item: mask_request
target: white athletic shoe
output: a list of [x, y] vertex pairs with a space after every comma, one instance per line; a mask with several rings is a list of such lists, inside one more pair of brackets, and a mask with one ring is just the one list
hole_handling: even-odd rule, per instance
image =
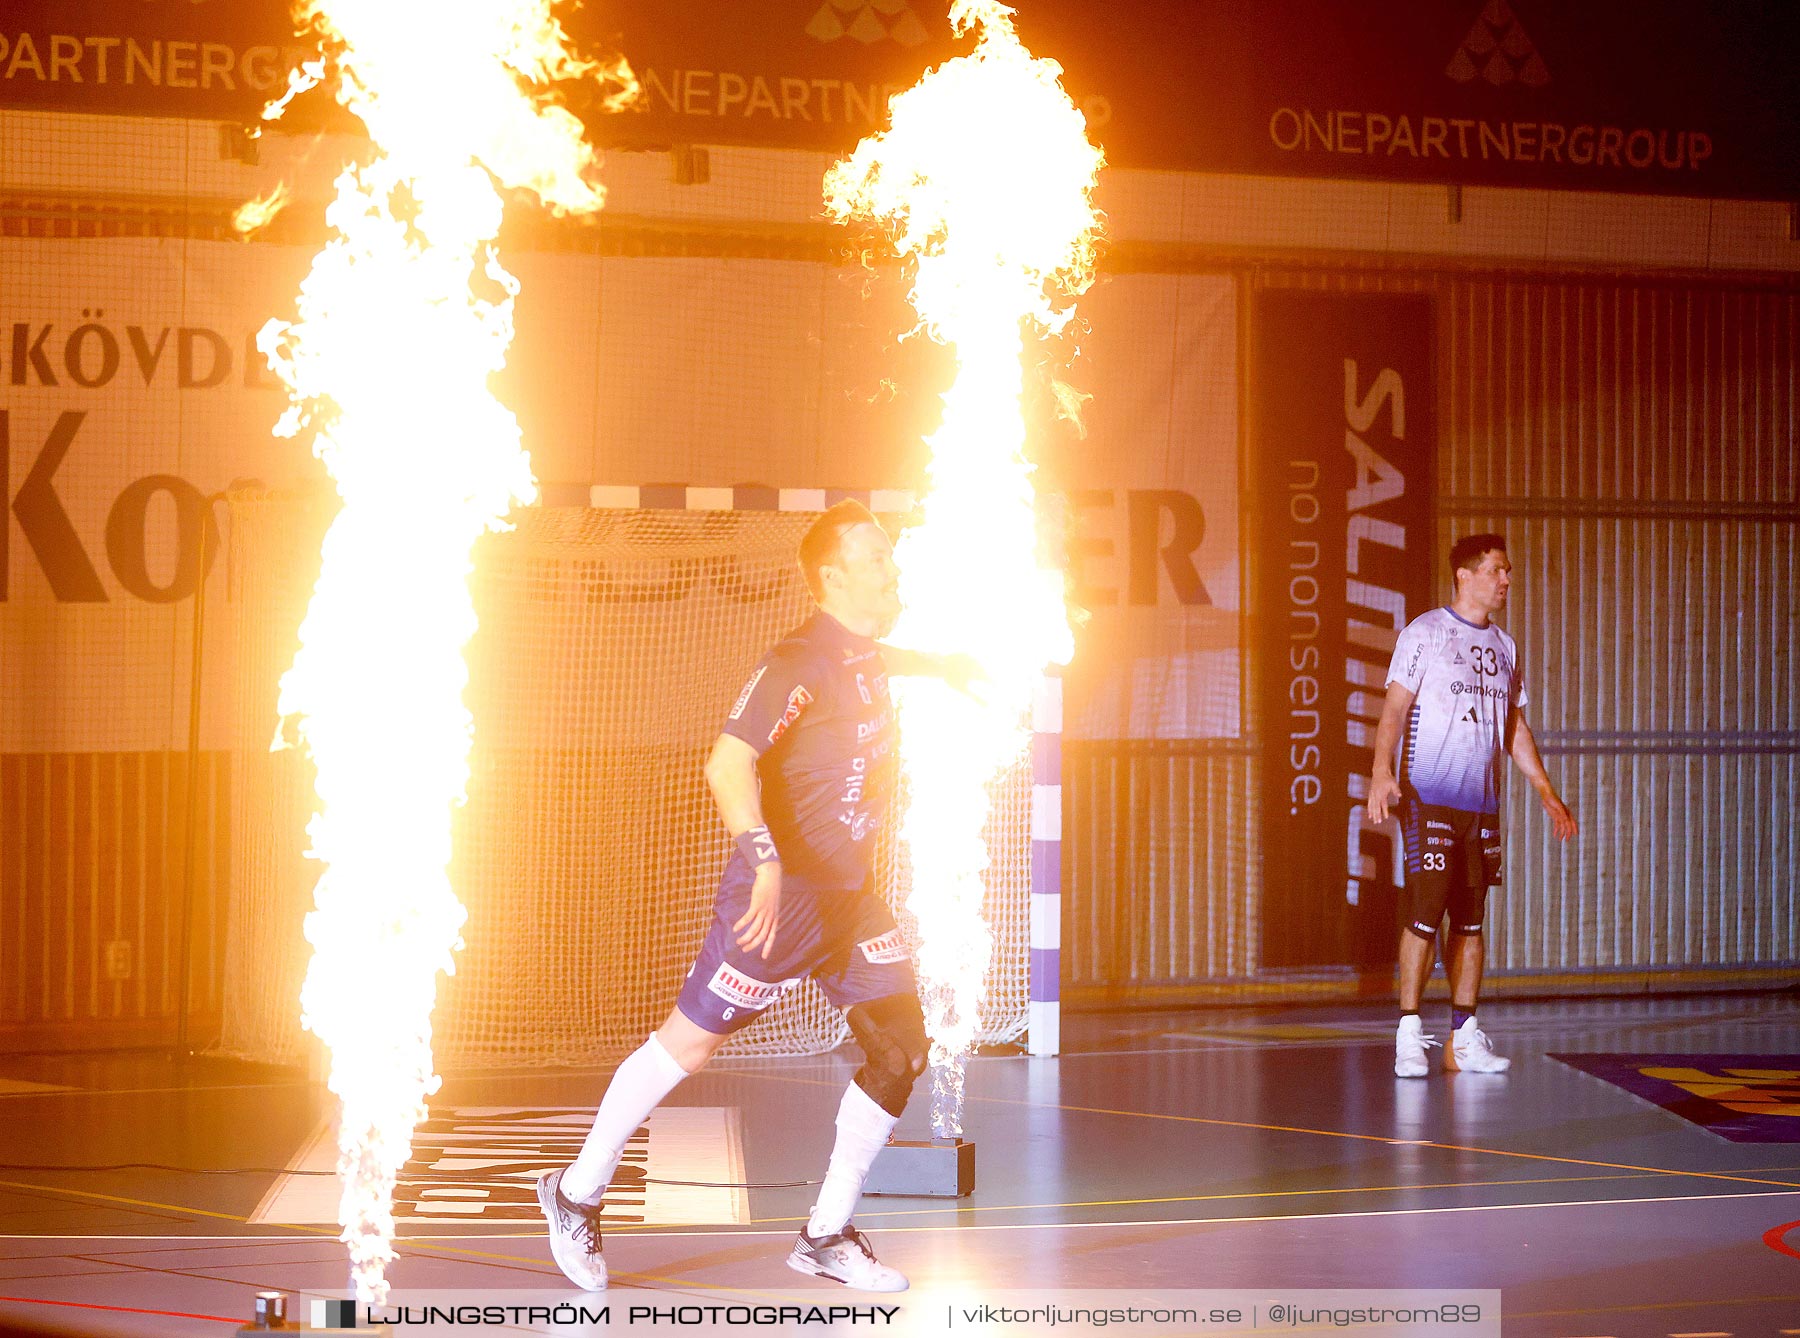
[[803, 1227], [786, 1263], [795, 1271], [836, 1281], [855, 1290], [877, 1292], [897, 1292], [907, 1290], [910, 1284], [904, 1274], [877, 1261], [865, 1236], [851, 1224], [847, 1224], [841, 1233], [813, 1239]]
[[1439, 1045], [1433, 1036], [1423, 1033], [1421, 1018], [1416, 1014], [1401, 1017], [1396, 1033], [1395, 1076], [1405, 1078], [1417, 1078], [1427, 1076], [1428, 1066], [1426, 1051]]
[[536, 1195], [550, 1228], [549, 1235], [553, 1258], [567, 1278], [578, 1286], [590, 1291], [604, 1290], [608, 1284], [607, 1266], [603, 1257], [599, 1207], [570, 1203], [560, 1192], [563, 1169], [544, 1173], [536, 1182]]
[[1495, 1053], [1485, 1032], [1480, 1029], [1475, 1018], [1471, 1015], [1453, 1034], [1445, 1056], [1445, 1070], [1450, 1071], [1464, 1071], [1482, 1073], [1504, 1073], [1510, 1068], [1512, 1060]]

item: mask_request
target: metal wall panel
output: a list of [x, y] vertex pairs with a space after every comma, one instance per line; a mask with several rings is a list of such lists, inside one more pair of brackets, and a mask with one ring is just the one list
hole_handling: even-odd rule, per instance
[[1249, 751], [1243, 744], [1146, 742], [1135, 744], [1064, 742], [1064, 974], [1069, 997], [1076, 1002], [1142, 1000], [1204, 980], [1247, 976], [1256, 962], [1255, 889], [1260, 881], [1260, 856], [1255, 842], [1257, 796]]
[[[185, 839], [186, 756], [178, 753], [0, 754], [0, 967], [0, 1034], [19, 1045], [166, 1039], [174, 1034], [178, 1013]], [[202, 753], [196, 806], [202, 823], [195, 850], [190, 999], [194, 1018], [217, 1017], [224, 922], [219, 910], [228, 867], [229, 757], [222, 752]], [[108, 972], [107, 944], [123, 944], [126, 955]]]
[[1790, 653], [1800, 500], [1796, 344], [1800, 304], [1790, 292], [1649, 285], [1456, 282], [1445, 294], [1449, 400], [1439, 538], [1488, 528], [1505, 534], [1520, 577], [1507, 624], [1521, 644], [1535, 730], [1584, 830], [1567, 850], [1555, 850], [1530, 791], [1515, 783], [1510, 796], [1509, 887], [1497, 902], [1491, 949], [1500, 970], [1762, 965], [1800, 958], [1794, 888], [1800, 863], [1786, 826], [1800, 802], [1800, 664]]
[[[1465, 532], [1504, 533], [1519, 573], [1506, 624], [1521, 645], [1533, 724], [1552, 772], [1582, 823], [1578, 839], [1558, 847], [1529, 789], [1514, 778], [1508, 799], [1507, 887], [1492, 900], [1490, 966], [1496, 974], [1750, 967], [1800, 961], [1800, 844], [1790, 831], [1800, 798], [1800, 663], [1793, 593], [1800, 577], [1800, 294], [1784, 283], [1761, 285], [1319, 266], [1250, 266], [1239, 271], [1244, 302], [1261, 286], [1428, 293], [1434, 297], [1440, 419], [1436, 549]], [[1255, 949], [1260, 865], [1248, 809], [1255, 782], [1253, 756], [1154, 766], [1136, 744], [1089, 745], [1065, 780], [1067, 880], [1065, 958], [1073, 998], [1152, 1000], [1223, 981], [1263, 982]], [[1241, 822], [1173, 820], [1199, 811], [1243, 813]], [[1258, 562], [1256, 534], [1245, 531], [1246, 565]], [[1203, 926], [1216, 941], [1180, 943]], [[1227, 869], [1195, 856], [1221, 852]], [[1448, 568], [1434, 575], [1447, 598]]]

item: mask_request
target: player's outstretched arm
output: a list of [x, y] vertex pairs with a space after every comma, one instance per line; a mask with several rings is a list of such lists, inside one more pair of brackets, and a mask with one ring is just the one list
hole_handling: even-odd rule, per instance
[[[739, 946], [750, 952], [759, 948], [766, 959], [774, 947], [780, 915], [781, 866], [768, 836], [760, 805], [760, 786], [756, 770], [757, 752], [750, 744], [730, 734], [720, 735], [705, 766], [704, 775], [723, 820], [734, 840], [751, 835], [749, 858], [757, 860], [749, 910], [733, 927]], [[755, 838], [759, 832], [764, 843], [760, 848]]]
[[987, 682], [987, 674], [975, 657], [964, 654], [939, 654], [881, 644], [882, 661], [890, 674], [905, 677], [937, 677], [963, 692], [969, 692], [977, 684]]
[[1550, 781], [1531, 730], [1522, 711], [1516, 711], [1513, 718], [1512, 739], [1510, 754], [1515, 764], [1537, 793], [1543, 807], [1550, 818], [1554, 834], [1559, 840], [1566, 841], [1576, 834], [1578, 829], [1576, 821]]
[[1401, 798], [1401, 790], [1394, 772], [1396, 755], [1403, 724], [1415, 698], [1415, 693], [1398, 681], [1389, 683], [1374, 743], [1374, 758], [1367, 805], [1369, 823], [1378, 826], [1386, 821], [1392, 804]]

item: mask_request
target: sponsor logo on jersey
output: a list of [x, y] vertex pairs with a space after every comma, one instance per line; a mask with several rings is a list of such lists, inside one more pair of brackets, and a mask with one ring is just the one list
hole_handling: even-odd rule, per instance
[[729, 963], [721, 962], [708, 983], [708, 989], [734, 1007], [759, 1011], [775, 1001], [795, 983], [794, 979], [777, 982], [768, 982], [757, 979], [735, 969]]
[[1453, 661], [1454, 665], [1459, 666], [1464, 666], [1468, 663], [1460, 652], [1456, 652]]
[[1440, 820], [1432, 819], [1427, 819], [1426, 824], [1426, 828], [1430, 830], [1453, 831], [1452, 824]]
[[781, 718], [775, 724], [768, 734], [768, 741], [771, 746], [777, 742], [792, 724], [797, 721], [804, 710], [814, 699], [811, 693], [802, 685], [796, 685], [788, 696], [786, 708]]
[[857, 944], [867, 961], [878, 964], [899, 963], [908, 961], [909, 953], [901, 931], [896, 928], [876, 937]]
[[1475, 695], [1498, 699], [1505, 699], [1510, 695], [1509, 688], [1497, 686], [1493, 687], [1477, 684], [1467, 684], [1457, 680], [1450, 685], [1451, 695]]
[[839, 814], [837, 820], [849, 828], [852, 841], [860, 842], [872, 833], [879, 830], [881, 821], [878, 815], [867, 809], [854, 809]]
[[745, 685], [728, 715], [728, 719], [733, 720], [739, 719], [750, 699], [756, 686], [766, 671], [766, 666], [759, 666]]

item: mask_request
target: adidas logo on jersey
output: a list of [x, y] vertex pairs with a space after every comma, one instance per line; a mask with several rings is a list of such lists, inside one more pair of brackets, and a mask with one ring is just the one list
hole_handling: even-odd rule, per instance
[[1466, 665], [1467, 662], [1460, 652], [1455, 652], [1453, 663], [1458, 666]]

